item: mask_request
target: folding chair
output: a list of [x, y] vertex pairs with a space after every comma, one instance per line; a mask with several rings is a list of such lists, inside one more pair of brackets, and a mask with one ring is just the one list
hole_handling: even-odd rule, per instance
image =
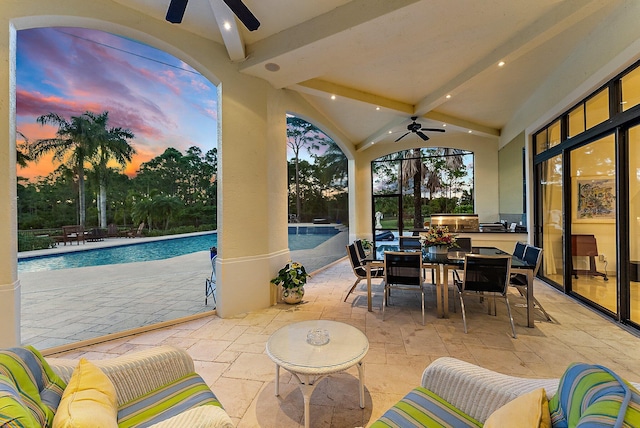
[[216, 299], [216, 266], [217, 252], [214, 250], [215, 246], [211, 250], [211, 256], [212, 272], [210, 278], [205, 278], [205, 305], [207, 305], [209, 296], [213, 297], [214, 305], [214, 309], [217, 304]]

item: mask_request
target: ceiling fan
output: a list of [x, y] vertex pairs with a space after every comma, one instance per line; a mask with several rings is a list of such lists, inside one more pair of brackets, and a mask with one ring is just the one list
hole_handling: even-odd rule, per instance
[[[260, 25], [259, 21], [241, 0], [223, 0], [231, 10], [245, 26], [250, 31], [256, 31]], [[166, 20], [172, 23], [181, 23], [187, 6], [188, 0], [171, 0], [166, 16]]]
[[408, 125], [407, 128], [408, 132], [407, 132], [395, 140], [394, 142], [397, 142], [409, 134], [414, 133], [418, 135], [421, 139], [425, 141], [429, 140], [429, 137], [422, 131], [437, 132], [445, 132], [445, 130], [440, 128], [422, 128], [421, 124], [416, 122], [418, 116], [414, 116], [410, 118], [414, 121]]

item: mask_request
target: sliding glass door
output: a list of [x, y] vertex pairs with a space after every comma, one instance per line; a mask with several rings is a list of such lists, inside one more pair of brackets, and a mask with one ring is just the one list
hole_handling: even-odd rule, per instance
[[571, 261], [572, 291], [586, 299], [614, 313], [618, 312], [616, 240], [616, 172], [615, 135], [611, 134], [605, 137], [571, 151], [570, 155], [571, 183], [571, 237]]

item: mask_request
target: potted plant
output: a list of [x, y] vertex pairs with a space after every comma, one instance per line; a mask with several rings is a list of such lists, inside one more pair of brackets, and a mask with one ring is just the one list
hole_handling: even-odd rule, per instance
[[366, 239], [362, 239], [362, 244], [363, 248], [367, 254], [370, 252], [373, 246], [372, 242], [370, 240]]
[[450, 233], [448, 227], [444, 226], [433, 226], [426, 233], [421, 235], [420, 239], [423, 246], [428, 248], [430, 253], [446, 253], [450, 247], [457, 246], [456, 241], [456, 235]]
[[291, 304], [299, 303], [301, 301], [304, 294], [304, 286], [310, 276], [306, 271], [303, 265], [297, 262], [289, 261], [283, 268], [279, 270], [278, 275], [269, 282], [283, 287], [282, 297], [285, 302]]

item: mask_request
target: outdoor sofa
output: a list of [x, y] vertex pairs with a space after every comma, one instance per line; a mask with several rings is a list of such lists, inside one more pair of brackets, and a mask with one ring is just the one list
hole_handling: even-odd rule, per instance
[[[617, 426], [640, 427], [640, 396], [637, 391], [640, 384], [628, 383], [605, 367], [580, 363], [571, 364], [560, 379], [538, 379], [509, 376], [449, 357], [442, 357], [430, 364], [423, 372], [421, 386], [412, 390], [373, 424], [370, 428], [395, 427], [519, 427], [597, 427]], [[621, 403], [625, 401], [625, 396], [630, 400], [621, 408]], [[620, 413], [620, 420], [615, 424]]]
[[0, 426], [17, 427], [58, 427], [62, 428], [99, 427], [123, 427], [186, 428], [233, 427], [232, 422], [213, 393], [201, 377], [195, 373], [193, 361], [186, 351], [170, 346], [162, 346], [110, 359], [92, 361], [45, 358], [34, 348], [28, 346], [0, 350]]

